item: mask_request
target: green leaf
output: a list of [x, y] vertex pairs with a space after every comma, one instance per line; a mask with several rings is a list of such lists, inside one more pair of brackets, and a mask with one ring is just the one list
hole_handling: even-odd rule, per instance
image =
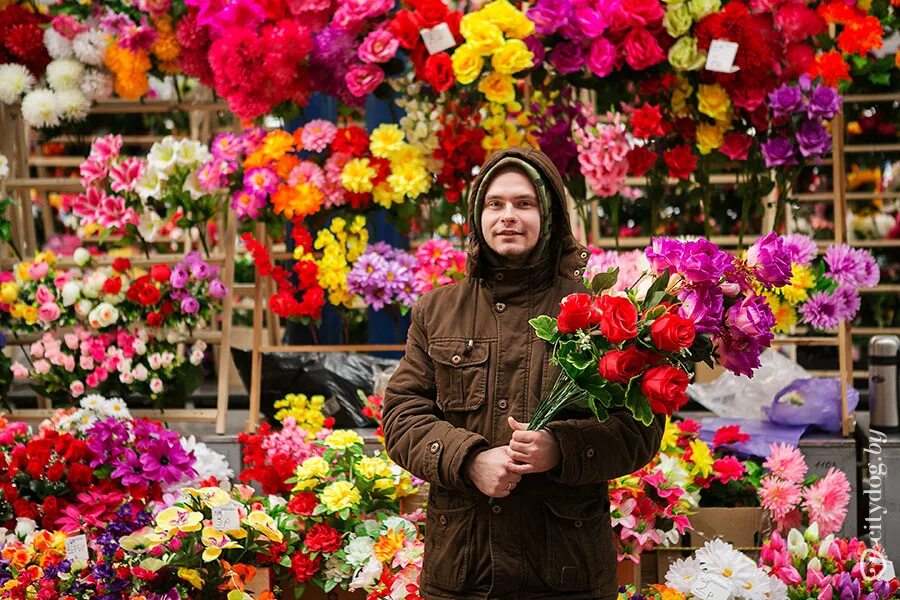
[[529, 320], [529, 323], [534, 329], [538, 338], [552, 342], [554, 338], [558, 333], [556, 321], [553, 318], [543, 315], [536, 318]]
[[591, 289], [595, 294], [599, 294], [604, 290], [612, 288], [617, 282], [619, 274], [619, 268], [617, 267], [607, 271], [607, 272], [598, 274], [594, 277], [591, 283]]
[[337, 581], [329, 579], [325, 583], [324, 587], [324, 591], [327, 593], [332, 591], [337, 585]]
[[607, 381], [595, 371], [594, 373], [577, 381], [577, 384], [595, 399], [602, 403], [604, 407], [608, 407], [611, 400], [611, 394], [606, 390]]
[[628, 388], [625, 395], [625, 405], [632, 413], [635, 419], [648, 426], [653, 422], [653, 414], [648, 401], [637, 386], [629, 384]]
[[104, 243], [113, 232], [113, 228], [104, 228], [99, 237], [99, 243]]
[[645, 308], [652, 308], [658, 305], [662, 300], [665, 295], [665, 291], [668, 286], [670, 279], [670, 272], [667, 267], [657, 278], [648, 289], [645, 296]]
[[604, 406], [598, 401], [594, 398], [588, 398], [588, 405], [598, 420], [598, 421], [602, 422], [608, 419], [609, 414], [605, 406]]
[[876, 85], [885, 86], [889, 86], [891, 77], [889, 73], [878, 73], [876, 74], [871, 74], [869, 77], [870, 82]]
[[290, 556], [285, 555], [281, 560], [279, 563], [282, 566], [290, 568], [292, 563]]

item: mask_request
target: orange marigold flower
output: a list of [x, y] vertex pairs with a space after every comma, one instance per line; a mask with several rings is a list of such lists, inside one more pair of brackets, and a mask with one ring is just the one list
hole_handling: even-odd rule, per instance
[[833, 1], [821, 4], [817, 9], [818, 14], [829, 23], [844, 25], [850, 21], [861, 18], [866, 14], [864, 12], [848, 4], [842, 0], [831, 0]]
[[301, 218], [316, 213], [321, 207], [324, 200], [324, 194], [318, 187], [309, 183], [302, 183], [295, 186], [281, 185], [271, 197], [275, 214], [283, 214], [287, 219]]
[[873, 16], [868, 16], [847, 22], [837, 38], [838, 47], [845, 53], [864, 56], [872, 50], [881, 48], [883, 40], [883, 30], [879, 19]]
[[816, 56], [813, 64], [807, 73], [813, 78], [820, 76], [825, 84], [831, 87], [837, 87], [842, 80], [847, 81], [852, 81], [849, 72], [849, 66], [844, 59], [840, 52], [832, 50]]

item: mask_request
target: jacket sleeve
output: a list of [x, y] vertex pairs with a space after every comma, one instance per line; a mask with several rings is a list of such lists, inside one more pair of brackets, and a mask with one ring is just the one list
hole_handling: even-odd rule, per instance
[[551, 478], [565, 485], [583, 485], [603, 483], [634, 472], [649, 463], [659, 451], [665, 426], [665, 417], [657, 415], [648, 427], [634, 419], [628, 409], [621, 407], [610, 411], [607, 421], [600, 422], [596, 418], [574, 419], [550, 422], [547, 427], [557, 440], [561, 451], [561, 462], [550, 474]]
[[452, 425], [440, 417], [436, 402], [436, 390], [434, 365], [427, 352], [427, 335], [425, 331], [421, 306], [419, 302], [413, 307], [405, 354], [387, 385], [383, 408], [383, 432], [387, 453], [396, 463], [418, 477], [433, 484], [452, 489], [474, 489], [464, 474], [464, 466], [470, 456], [489, 447], [487, 440], [482, 436]]

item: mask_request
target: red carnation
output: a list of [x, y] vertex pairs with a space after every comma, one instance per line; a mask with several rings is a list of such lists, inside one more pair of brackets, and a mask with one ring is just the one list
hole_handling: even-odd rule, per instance
[[645, 103], [642, 107], [635, 109], [631, 117], [630, 121], [634, 137], [648, 139], [654, 137], [663, 135], [662, 116], [659, 106]]
[[120, 273], [124, 273], [131, 268], [131, 263], [129, 259], [120, 257], [115, 259], [112, 264], [114, 270]]
[[304, 542], [308, 550], [312, 552], [323, 552], [328, 553], [337, 551], [341, 546], [342, 536], [338, 531], [326, 523], [316, 523], [307, 531]]
[[57, 461], [48, 468], [46, 472], [46, 477], [49, 481], [54, 482], [60, 481], [65, 473], [65, 465], [61, 462]]
[[315, 575], [319, 568], [321, 560], [319, 556], [311, 560], [309, 556], [302, 552], [296, 552], [291, 558], [291, 567], [295, 580], [299, 583], [304, 583], [308, 581]]
[[698, 159], [693, 153], [690, 146], [686, 144], [682, 144], [672, 149], [665, 151], [663, 155], [664, 161], [668, 167], [669, 176], [673, 178], [684, 179], [688, 179], [696, 168]]
[[720, 427], [714, 434], [712, 442], [714, 447], [722, 446], [722, 445], [745, 442], [750, 440], [749, 434], [742, 432], [739, 424], [729, 425]]
[[640, 177], [645, 175], [654, 165], [657, 159], [657, 154], [645, 146], [638, 146], [630, 150], [627, 156], [628, 170], [629, 174], [635, 177]]
[[79, 463], [74, 463], [69, 466], [67, 477], [70, 484], [74, 487], [84, 487], [89, 486], [93, 478], [93, 471], [86, 465]]
[[287, 510], [293, 514], [304, 516], [308, 516], [312, 515], [315, 507], [320, 503], [313, 492], [299, 492], [289, 500], [287, 507]]

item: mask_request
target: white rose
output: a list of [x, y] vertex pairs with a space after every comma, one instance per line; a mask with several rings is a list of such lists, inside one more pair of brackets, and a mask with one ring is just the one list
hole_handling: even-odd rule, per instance
[[81, 293], [81, 285], [75, 281], [69, 281], [62, 287], [62, 300], [63, 306], [68, 307], [74, 305], [77, 301]]
[[36, 523], [34, 520], [27, 518], [21, 517], [17, 519], [15, 530], [16, 536], [22, 539], [32, 534], [36, 531]]
[[91, 255], [89, 251], [82, 247], [76, 248], [73, 254], [73, 258], [76, 263], [77, 264], [82, 267], [88, 264], [91, 260]]
[[163, 353], [161, 358], [163, 367], [168, 367], [174, 362], [175, 356], [172, 352], [168, 352]]
[[79, 317], [84, 318], [88, 316], [91, 311], [93, 304], [90, 300], [82, 299], [75, 304], [75, 312]]
[[121, 372], [119, 376], [120, 383], [127, 385], [133, 384], [134, 378], [131, 373], [125, 372]]
[[119, 361], [117, 365], [117, 370], [121, 373], [128, 372], [132, 371], [132, 358], [127, 358]]
[[199, 351], [195, 351], [191, 353], [189, 360], [191, 364], [196, 366], [202, 363], [204, 357], [204, 353]]
[[153, 393], [160, 393], [163, 389], [163, 382], [158, 378], [153, 378], [150, 382], [150, 388]]
[[139, 364], [131, 373], [134, 378], [139, 381], [145, 381], [149, 378], [149, 373], [147, 369], [143, 364]]
[[107, 302], [102, 302], [95, 307], [90, 313], [88, 318], [90, 325], [96, 329], [102, 329], [116, 322], [119, 317], [119, 310]]
[[86, 298], [97, 298], [102, 290], [107, 280], [107, 275], [100, 271], [93, 271], [85, 280], [82, 292]]

